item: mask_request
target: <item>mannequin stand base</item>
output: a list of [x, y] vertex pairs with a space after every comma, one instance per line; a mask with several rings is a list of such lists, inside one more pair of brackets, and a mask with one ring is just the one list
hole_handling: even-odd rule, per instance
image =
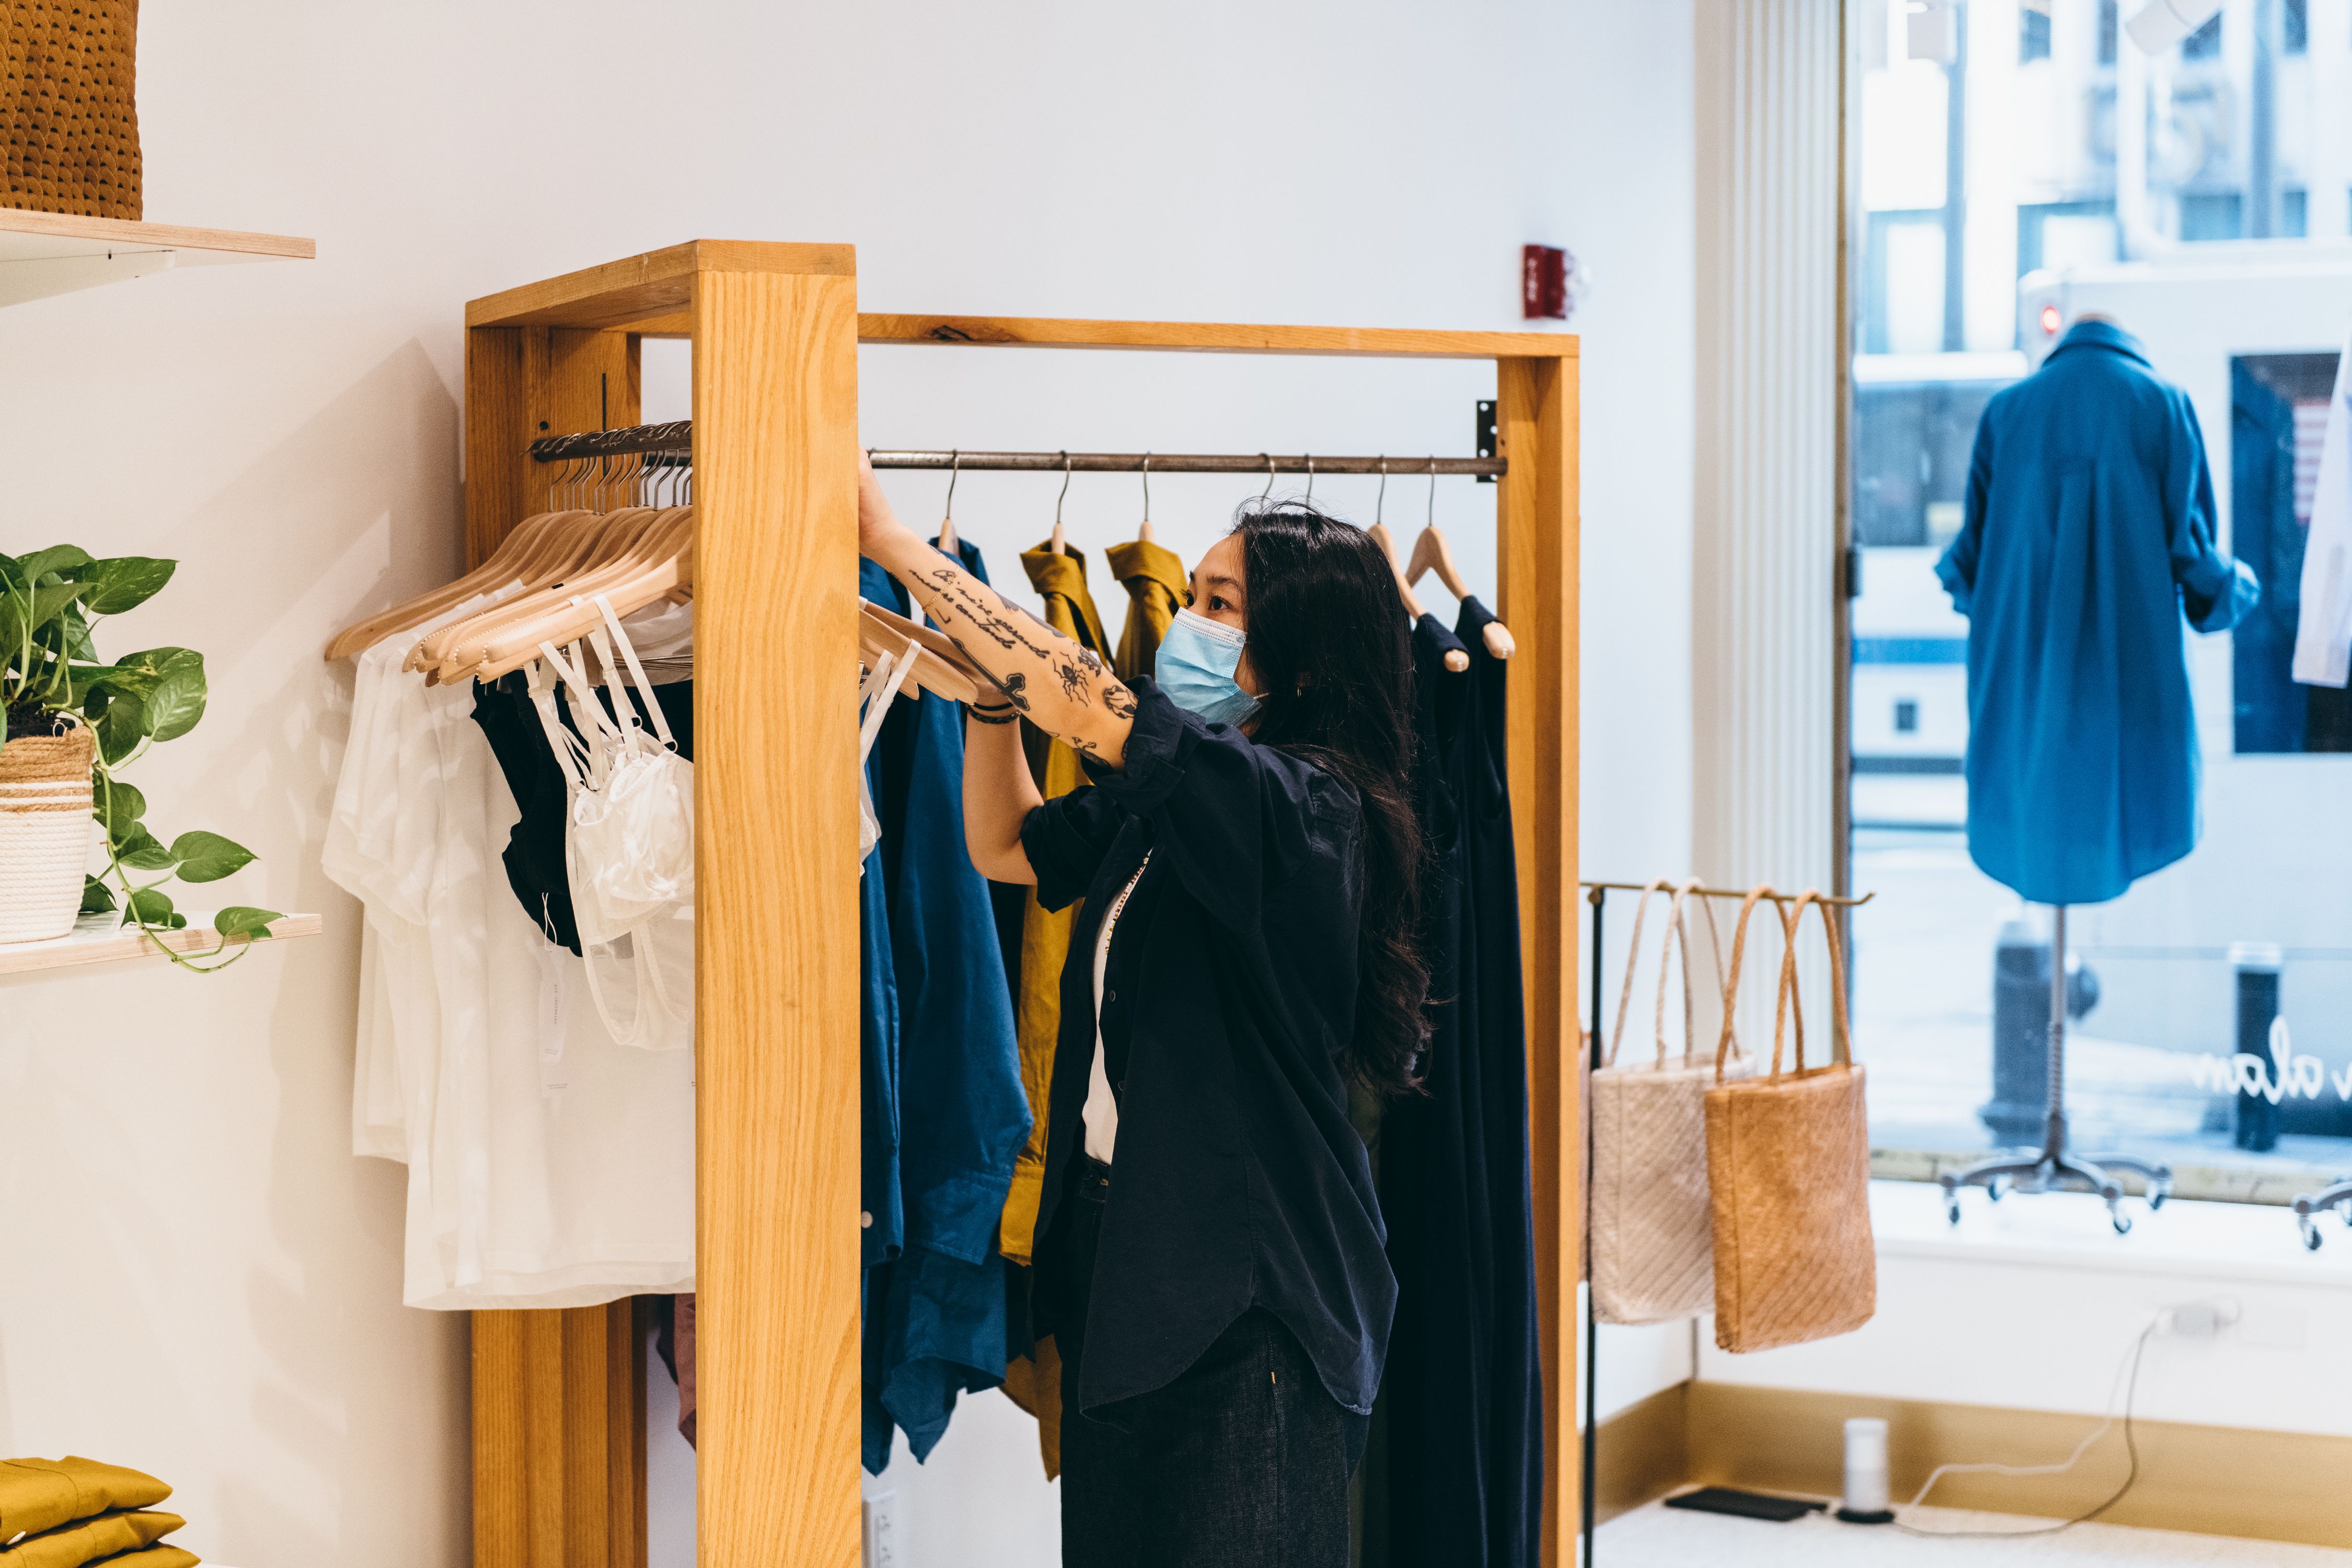
[[1842, 1521], [1857, 1524], [1874, 1525], [1891, 1524], [1895, 1522], [1895, 1515], [1890, 1509], [1866, 1511], [1855, 1511], [1841, 1507], [1835, 1510], [1835, 1517]]
[[[2054, 1151], [2034, 1155], [2000, 1156], [1938, 1178], [1947, 1200], [1948, 1221], [1957, 1226], [1961, 1215], [1958, 1194], [1962, 1187], [1981, 1186], [1995, 1203], [2010, 1191], [2027, 1193], [2066, 1191], [2095, 1193], [2105, 1201], [2116, 1234], [2128, 1234], [2133, 1221], [2120, 1210], [2125, 1189], [2111, 1172], [2123, 1171], [2137, 1173], [2146, 1181], [2149, 1210], [2159, 1210], [2170, 1194], [2173, 1174], [2170, 1166], [2123, 1154], [2079, 1158]], [[2352, 1199], [2352, 1184], [2347, 1184], [2346, 1196]]]
[[2317, 1250], [2321, 1244], [2321, 1238], [2314, 1218], [2318, 1213], [2334, 1208], [2340, 1209], [2346, 1224], [2352, 1226], [2352, 1181], [2339, 1183], [2315, 1194], [2297, 1195], [2293, 1204], [2303, 1241], [2308, 1250]]

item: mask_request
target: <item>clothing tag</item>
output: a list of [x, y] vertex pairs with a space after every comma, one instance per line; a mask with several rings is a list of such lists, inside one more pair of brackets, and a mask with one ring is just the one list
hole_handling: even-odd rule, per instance
[[564, 1064], [565, 1018], [562, 989], [562, 961], [570, 955], [566, 950], [551, 942], [542, 942], [535, 951], [541, 970], [539, 1037], [538, 1048], [540, 1088], [544, 1099], [557, 1099], [568, 1087], [568, 1072]]

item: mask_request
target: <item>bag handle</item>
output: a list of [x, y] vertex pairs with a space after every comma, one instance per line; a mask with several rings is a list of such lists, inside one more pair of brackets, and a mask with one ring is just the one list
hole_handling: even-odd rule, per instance
[[1717, 1083], [1724, 1082], [1724, 1070], [1734, 1038], [1734, 1017], [1737, 995], [1744, 957], [1744, 947], [1749, 919], [1757, 903], [1762, 900], [1773, 900], [1777, 914], [1779, 895], [1769, 884], [1759, 883], [1751, 889], [1744, 899], [1735, 930], [1728, 976], [1724, 994], [1723, 1019], [1717, 1057]]
[[1614, 1066], [1631, 998], [1640, 950], [1641, 937], [1648, 902], [1653, 894], [1669, 890], [1672, 885], [1666, 879], [1661, 878], [1653, 880], [1643, 889], [1636, 908], [1629, 946], [1627, 964], [1606, 1054], [1601, 1066]]
[[[1786, 921], [1786, 941], [1779, 995], [1776, 1000], [1775, 1047], [1772, 1077], [1780, 1077], [1781, 1037], [1785, 1013], [1797, 999], [1796, 939], [1805, 908], [1810, 904], [1819, 911], [1830, 958], [1833, 1025], [1831, 1065], [1853, 1066], [1841, 947], [1830, 908], [1817, 889], [1807, 889], [1799, 896]], [[1797, 1005], [1796, 1072], [1805, 1071], [1801, 1005]]]
[[1700, 885], [1695, 878], [1673, 889], [1664, 939], [1662, 947], [1654, 1029], [1657, 1068], [1664, 1070], [1667, 1060], [1665, 1028], [1668, 972], [1679, 946], [1683, 984], [1685, 1060], [1690, 1055], [1690, 1037], [1695, 1025], [1695, 1006], [1685, 910], [1686, 900]]
[[[1697, 905], [1707, 924], [1708, 945], [1713, 957], [1716, 984], [1719, 993], [1726, 992], [1725, 952], [1712, 899], [1702, 894], [1697, 900]], [[1692, 1065], [1696, 1044], [1686, 1028], [1684, 1066]], [[1731, 1037], [1731, 1050], [1744, 1060], [1748, 1053], [1738, 1039], [1735, 1026]], [[1731, 1009], [1727, 992], [1724, 1005], [1726, 1020], [1729, 1019]], [[1699, 885], [1695, 879], [1690, 886], [1696, 889]]]

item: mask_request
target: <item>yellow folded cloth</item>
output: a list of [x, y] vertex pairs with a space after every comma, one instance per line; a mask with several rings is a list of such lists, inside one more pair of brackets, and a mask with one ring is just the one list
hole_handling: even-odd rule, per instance
[[90, 1568], [197, 1568], [202, 1560], [194, 1553], [170, 1544], [160, 1544], [100, 1560]]
[[0, 1461], [0, 1544], [20, 1536], [42, 1533], [68, 1522], [117, 1510], [147, 1508], [170, 1497], [171, 1487], [142, 1472], [75, 1457], [54, 1461], [30, 1458]]
[[73, 1522], [22, 1540], [0, 1551], [0, 1568], [81, 1568], [102, 1561], [121, 1561], [125, 1554], [137, 1554], [184, 1525], [184, 1519], [168, 1512], [123, 1510]]

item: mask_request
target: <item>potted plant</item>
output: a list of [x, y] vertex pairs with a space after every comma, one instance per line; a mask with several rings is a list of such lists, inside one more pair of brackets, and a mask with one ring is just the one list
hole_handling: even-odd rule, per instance
[[[166, 845], [144, 823], [146, 798], [117, 775], [152, 745], [185, 735], [204, 715], [207, 694], [202, 655], [185, 648], [159, 647], [103, 662], [92, 641], [96, 623], [142, 605], [170, 582], [176, 562], [141, 557], [95, 558], [78, 547], [59, 544], [18, 559], [0, 553], [0, 709], [5, 709], [5, 738], [0, 738], [0, 943], [67, 935], [79, 917], [121, 910], [121, 922], [151, 934], [187, 926], [162, 885], [174, 879], [199, 885], [225, 878], [255, 859], [251, 852], [222, 836], [200, 830], [183, 833]], [[234, 906], [215, 916], [220, 946], [191, 955], [169, 954], [184, 967], [206, 971], [234, 961], [233, 938], [266, 938], [277, 911]], [[107, 864], [100, 875], [88, 873], [93, 837], [102, 840]]]

